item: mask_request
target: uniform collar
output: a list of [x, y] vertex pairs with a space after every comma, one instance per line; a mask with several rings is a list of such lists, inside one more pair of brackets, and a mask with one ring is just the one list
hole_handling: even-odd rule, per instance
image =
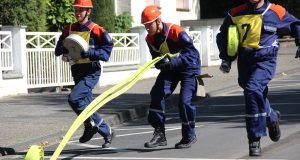
[[248, 2], [248, 6], [250, 10], [261, 12], [262, 11], [263, 12], [267, 7], [270, 3], [268, 0], [264, 0], [264, 2], [263, 6], [257, 9], [256, 8], [256, 4], [251, 4], [253, 3]]
[[82, 24], [78, 23], [78, 28], [82, 28], [87, 27], [90, 23], [91, 25], [91, 21], [92, 22], [90, 18], [89, 18], [87, 22], [84, 24]]

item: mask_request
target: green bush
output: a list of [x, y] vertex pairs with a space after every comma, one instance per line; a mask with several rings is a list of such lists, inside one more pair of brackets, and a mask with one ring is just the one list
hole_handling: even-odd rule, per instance
[[92, 20], [96, 23], [103, 27], [107, 31], [112, 33], [115, 32], [114, 29], [114, 21], [115, 17], [114, 8], [114, 4], [113, 0], [93, 0], [93, 10], [91, 16]]
[[123, 13], [115, 17], [115, 32], [118, 33], [125, 33], [129, 31], [132, 26], [132, 23], [133, 19], [130, 13], [128, 12], [123, 12]]
[[70, 24], [76, 21], [75, 17], [74, 16], [73, 0], [63, 0], [65, 1], [57, 0], [51, 0], [47, 2], [47, 9], [48, 7], [47, 14], [47, 18], [48, 30], [51, 31], [62, 31], [64, 27], [68, 24]]
[[4, 25], [8, 25], [19, 26], [23, 25], [27, 26], [27, 31], [45, 31], [47, 30], [46, 23], [46, 1], [42, 0], [28, 0], [24, 1], [14, 0], [1, 0], [0, 3], [0, 24]]

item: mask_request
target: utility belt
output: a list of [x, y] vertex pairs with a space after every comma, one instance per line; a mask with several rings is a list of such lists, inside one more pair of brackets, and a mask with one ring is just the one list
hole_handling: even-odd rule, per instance
[[88, 66], [93, 68], [96, 67], [100, 67], [101, 69], [101, 65], [99, 61], [90, 61], [86, 63], [75, 63], [74, 65], [83, 67], [84, 66], [88, 67]]
[[259, 50], [273, 48], [274, 47], [279, 48], [279, 44], [278, 46], [277, 41], [275, 44], [275, 41], [272, 45], [264, 46], [259, 46], [259, 48], [245, 47], [239, 47], [238, 50], [239, 52], [247, 50], [250, 51], [254, 51], [252, 52]]
[[82, 79], [82, 78], [87, 76], [91, 74], [94, 74], [99, 75], [101, 71], [101, 66], [99, 61], [93, 61], [89, 63], [77, 64], [75, 64], [71, 66], [72, 76], [73, 77], [76, 79]]
[[88, 58], [81, 58], [77, 60], [76, 59], [75, 64], [80, 64], [91, 63], [92, 61]]

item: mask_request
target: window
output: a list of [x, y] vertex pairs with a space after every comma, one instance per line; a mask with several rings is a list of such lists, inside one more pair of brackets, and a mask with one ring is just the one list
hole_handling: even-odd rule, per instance
[[189, 11], [191, 9], [190, 5], [190, 1], [192, 0], [176, 0], [176, 9], [182, 11]]
[[146, 0], [146, 6], [150, 5], [154, 5], [158, 7], [160, 7], [160, 0]]

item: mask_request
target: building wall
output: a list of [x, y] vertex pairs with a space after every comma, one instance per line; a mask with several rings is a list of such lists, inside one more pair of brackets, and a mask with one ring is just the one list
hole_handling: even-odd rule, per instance
[[[172, 23], [179, 24], [181, 20], [195, 20], [200, 19], [200, 1], [198, 0], [189, 0], [190, 2], [191, 9], [188, 11], [177, 11], [176, 8], [176, 0], [160, 0], [159, 2], [162, 13], [162, 17], [161, 15], [163, 21]], [[141, 14], [147, 3], [146, 0], [115, 0], [115, 5], [116, 15], [118, 15], [125, 11], [129, 11], [132, 15], [133, 19], [132, 27], [143, 26], [140, 24]]]
[[202, 19], [200, 17], [200, 0], [191, 0], [189, 1], [190, 5], [189, 3], [190, 7], [190, 10], [188, 11], [177, 11], [176, 15], [177, 14], [179, 18], [177, 19], [184, 20], [198, 20]]
[[133, 20], [132, 27], [141, 26], [141, 14], [146, 5], [146, 1], [144, 0], [131, 0], [131, 15], [133, 16]]
[[115, 0], [115, 11], [116, 15], [119, 15], [126, 11], [129, 11], [130, 13], [131, 8], [130, 10], [131, 6], [131, 0]]
[[161, 0], [160, 2], [162, 15], [161, 17], [164, 22], [174, 23], [179, 25], [180, 23], [180, 18], [179, 20], [178, 16], [173, 16], [176, 15], [177, 15], [176, 10], [176, 0]]

